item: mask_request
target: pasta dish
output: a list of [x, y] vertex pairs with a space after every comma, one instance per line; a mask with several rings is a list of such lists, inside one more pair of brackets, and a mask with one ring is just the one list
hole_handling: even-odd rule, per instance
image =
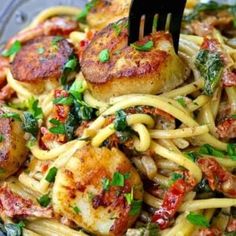
[[128, 46], [128, 13], [131, 0], [92, 0], [87, 3], [84, 9], [66, 6], [56, 6], [41, 12], [28, 26], [8, 40], [0, 58], [0, 235], [15, 236], [81, 236], [85, 235], [170, 236], [236, 236], [236, 39], [236, 5], [220, 4], [216, 2], [201, 3], [195, 0], [188, 0], [182, 23], [178, 55], [174, 49], [171, 36], [168, 32], [157, 32], [158, 15], [154, 17], [152, 35], [143, 36], [144, 17], [141, 21], [140, 40]]

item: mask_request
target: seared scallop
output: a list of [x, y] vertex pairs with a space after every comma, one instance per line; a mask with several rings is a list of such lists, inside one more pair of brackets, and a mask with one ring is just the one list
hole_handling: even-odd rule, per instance
[[96, 98], [102, 100], [107, 100], [111, 97], [125, 94], [136, 93], [155, 94], [171, 90], [182, 83], [187, 76], [189, 71], [183, 61], [176, 55], [173, 47], [171, 34], [163, 32], [157, 32], [145, 37], [140, 41], [135, 43], [136, 47], [127, 45], [128, 38], [127, 31], [127, 20], [123, 19], [115, 24], [111, 24], [96, 34], [91, 42], [82, 55], [81, 68], [83, 74], [88, 83], [88, 87]]
[[58, 86], [60, 77], [61, 77], [63, 72], [64, 66], [70, 57], [73, 53], [73, 49], [67, 40], [61, 37], [57, 36], [44, 36], [28, 42], [24, 45], [20, 51], [15, 57], [11, 65], [11, 69], [14, 79], [17, 80], [27, 86], [31, 85], [31, 87], [36, 93], [40, 93], [44, 88], [47, 84], [54, 84]]
[[87, 231], [99, 235], [123, 235], [126, 230], [134, 223], [139, 214], [141, 206], [141, 201], [143, 196], [142, 189], [142, 183], [138, 174], [129, 161], [126, 156], [117, 149], [97, 148], [86, 146], [73, 155], [64, 168], [58, 170], [55, 182], [53, 188], [53, 196], [52, 196], [54, 211], [57, 213], [65, 216]]
[[90, 27], [97, 30], [100, 30], [107, 26], [107, 25], [120, 19], [128, 16], [129, 9], [131, 2], [131, 0], [99, 0], [95, 5], [90, 11], [87, 17], [87, 21]]
[[25, 161], [27, 156], [28, 150], [26, 146], [26, 141], [24, 138], [24, 132], [22, 128], [22, 122], [18, 120], [11, 118], [2, 118], [2, 115], [11, 112], [11, 110], [6, 111], [1, 108], [0, 109], [0, 133], [1, 137], [0, 148], [0, 180], [4, 179], [18, 171], [23, 162]]

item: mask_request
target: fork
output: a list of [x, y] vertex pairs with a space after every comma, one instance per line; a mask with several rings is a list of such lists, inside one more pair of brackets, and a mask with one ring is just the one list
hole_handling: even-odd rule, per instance
[[172, 35], [173, 43], [176, 53], [178, 53], [178, 45], [179, 41], [181, 24], [184, 8], [185, 8], [186, 0], [132, 0], [129, 15], [129, 26], [128, 28], [129, 32], [128, 43], [130, 44], [135, 42], [139, 40], [141, 20], [145, 16], [144, 31], [144, 36], [152, 33], [154, 24], [154, 16], [157, 17], [157, 23], [155, 27], [157, 31], [163, 31], [168, 30]]

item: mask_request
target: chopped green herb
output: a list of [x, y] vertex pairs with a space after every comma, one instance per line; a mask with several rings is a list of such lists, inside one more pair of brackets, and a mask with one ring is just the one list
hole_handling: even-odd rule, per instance
[[220, 4], [214, 1], [210, 1], [206, 3], [200, 3], [196, 5], [191, 13], [183, 17], [183, 21], [184, 20], [188, 22], [193, 20], [196, 19], [201, 12], [212, 11], [216, 11], [225, 9], [229, 8], [229, 6], [224, 4]]
[[120, 24], [116, 23], [114, 23], [113, 22], [112, 27], [114, 30], [116, 34], [116, 36], [119, 36], [121, 32], [121, 28]]
[[36, 137], [39, 129], [38, 124], [38, 122], [36, 118], [29, 112], [24, 112], [23, 115], [23, 127], [24, 131], [29, 133], [33, 135], [35, 137]]
[[236, 114], [233, 114], [231, 117], [231, 118], [236, 119]]
[[108, 60], [109, 62], [110, 57], [109, 50], [107, 49], [102, 50], [99, 54], [99, 61], [103, 63], [107, 62]]
[[108, 191], [110, 186], [110, 180], [106, 178], [103, 178], [102, 180], [102, 184], [103, 190]]
[[125, 182], [124, 175], [119, 172], [115, 172], [112, 179], [111, 184], [113, 186], [119, 186], [123, 187], [124, 185], [124, 180]]
[[183, 97], [179, 97], [176, 99], [179, 104], [184, 107], [186, 107], [186, 103], [184, 98]]
[[204, 89], [204, 93], [207, 95], [212, 95], [215, 89], [219, 84], [223, 71], [224, 63], [220, 55], [220, 53], [216, 52], [212, 52], [208, 50], [202, 49], [201, 49], [198, 54], [196, 58], [195, 64], [201, 75], [205, 81]]
[[76, 214], [78, 214], [82, 211], [78, 208], [80, 207], [75, 206], [74, 208], [73, 206], [73, 209]]
[[201, 214], [196, 213], [192, 212], [191, 212], [187, 215], [186, 219], [191, 223], [198, 226], [206, 227], [210, 227], [210, 226], [209, 222], [206, 217]]
[[124, 174], [124, 178], [125, 180], [130, 178], [131, 174], [132, 173], [128, 172]]
[[69, 93], [74, 96], [75, 99], [82, 100], [82, 94], [85, 90], [85, 85], [83, 81], [81, 80], [75, 80], [73, 84], [71, 86], [69, 90]]
[[170, 180], [168, 182], [169, 187], [170, 186], [175, 183], [178, 179], [182, 179], [183, 177], [183, 175], [179, 173], [172, 173]]
[[13, 112], [10, 112], [6, 113], [2, 114], [1, 113], [0, 118], [11, 118], [18, 121], [21, 121], [20, 115], [17, 113]]
[[41, 107], [39, 107], [38, 102], [39, 104], [39, 100], [34, 98], [35, 97], [33, 97], [28, 100], [29, 113], [30, 111], [35, 118], [36, 119], [42, 119], [43, 117], [43, 112]]
[[50, 183], [54, 182], [55, 180], [55, 179], [57, 172], [58, 169], [56, 167], [52, 167], [52, 169], [51, 167], [45, 179]]
[[196, 152], [190, 151], [192, 152], [189, 152], [185, 153], [188, 158], [194, 162], [196, 162], [197, 158], [198, 160], [199, 154]]
[[66, 97], [59, 97], [54, 99], [53, 102], [54, 104], [67, 105], [69, 106], [73, 104], [73, 98], [70, 96]]
[[71, 69], [69, 70], [74, 71], [75, 70], [78, 63], [77, 59], [78, 58], [74, 57], [70, 59], [69, 59], [65, 65], [64, 64], [64, 69]]
[[0, 134], [0, 142], [3, 142], [5, 139], [3, 134]]
[[124, 131], [128, 126], [126, 118], [127, 117], [126, 113], [122, 110], [120, 110], [115, 113], [114, 128], [118, 131]]
[[208, 155], [224, 158], [225, 156], [225, 154], [221, 151], [215, 148], [208, 144], [204, 144], [204, 145], [200, 147], [199, 153], [204, 155]]
[[125, 193], [124, 195], [128, 204], [131, 205], [134, 199], [133, 194], [133, 188], [132, 188], [130, 193]]
[[40, 205], [40, 206], [45, 207], [46, 207], [50, 204], [51, 200], [51, 199], [48, 194], [46, 194], [42, 196], [38, 199], [37, 200]]
[[5, 57], [8, 57], [17, 53], [21, 50], [21, 42], [17, 40], [11, 45], [12, 46], [8, 49], [3, 51], [1, 55]]
[[236, 144], [235, 143], [231, 143], [227, 145], [227, 151], [228, 155], [231, 159], [236, 161]]
[[5, 169], [0, 167], [0, 174], [2, 174], [6, 172], [6, 170]]
[[56, 36], [52, 39], [51, 43], [53, 46], [57, 46], [58, 42], [59, 42], [64, 39], [63, 38], [62, 36]]
[[133, 43], [135, 44], [131, 44], [132, 47], [139, 51], [149, 51], [153, 48], [154, 44], [152, 40], [149, 40], [148, 42], [143, 45], [140, 45], [136, 43], [137, 44]]
[[46, 50], [42, 47], [41, 47], [37, 49], [38, 54], [43, 54], [45, 51]]
[[88, 197], [90, 201], [93, 201], [94, 196], [95, 196], [92, 192], [88, 192]]
[[54, 126], [50, 128], [49, 129], [50, 132], [54, 134], [64, 134], [66, 133], [64, 124], [62, 123], [58, 120], [53, 118], [54, 119], [50, 119], [49, 122], [53, 124]]
[[140, 200], [133, 200], [131, 204], [131, 208], [129, 212], [129, 215], [134, 216], [139, 214], [141, 210], [142, 206], [142, 201]]
[[86, 19], [89, 12], [96, 4], [98, 0], [91, 0], [90, 2], [85, 5], [85, 7], [80, 13], [77, 17], [77, 21], [81, 22], [82, 23], [86, 23]]

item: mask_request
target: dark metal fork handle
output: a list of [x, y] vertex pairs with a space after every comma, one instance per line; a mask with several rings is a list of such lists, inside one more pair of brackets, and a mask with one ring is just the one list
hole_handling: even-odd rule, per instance
[[150, 34], [153, 28], [153, 20], [156, 13], [158, 16], [157, 26], [156, 30], [161, 31], [165, 31], [165, 28], [168, 14], [172, 15], [170, 19], [169, 29], [167, 29], [172, 35], [174, 47], [176, 52], [178, 52], [178, 47], [180, 31], [182, 18], [184, 9], [187, 0], [132, 0], [129, 16], [129, 38], [128, 42], [129, 44], [139, 40], [140, 24], [142, 16], [145, 16], [144, 31], [144, 36]]

